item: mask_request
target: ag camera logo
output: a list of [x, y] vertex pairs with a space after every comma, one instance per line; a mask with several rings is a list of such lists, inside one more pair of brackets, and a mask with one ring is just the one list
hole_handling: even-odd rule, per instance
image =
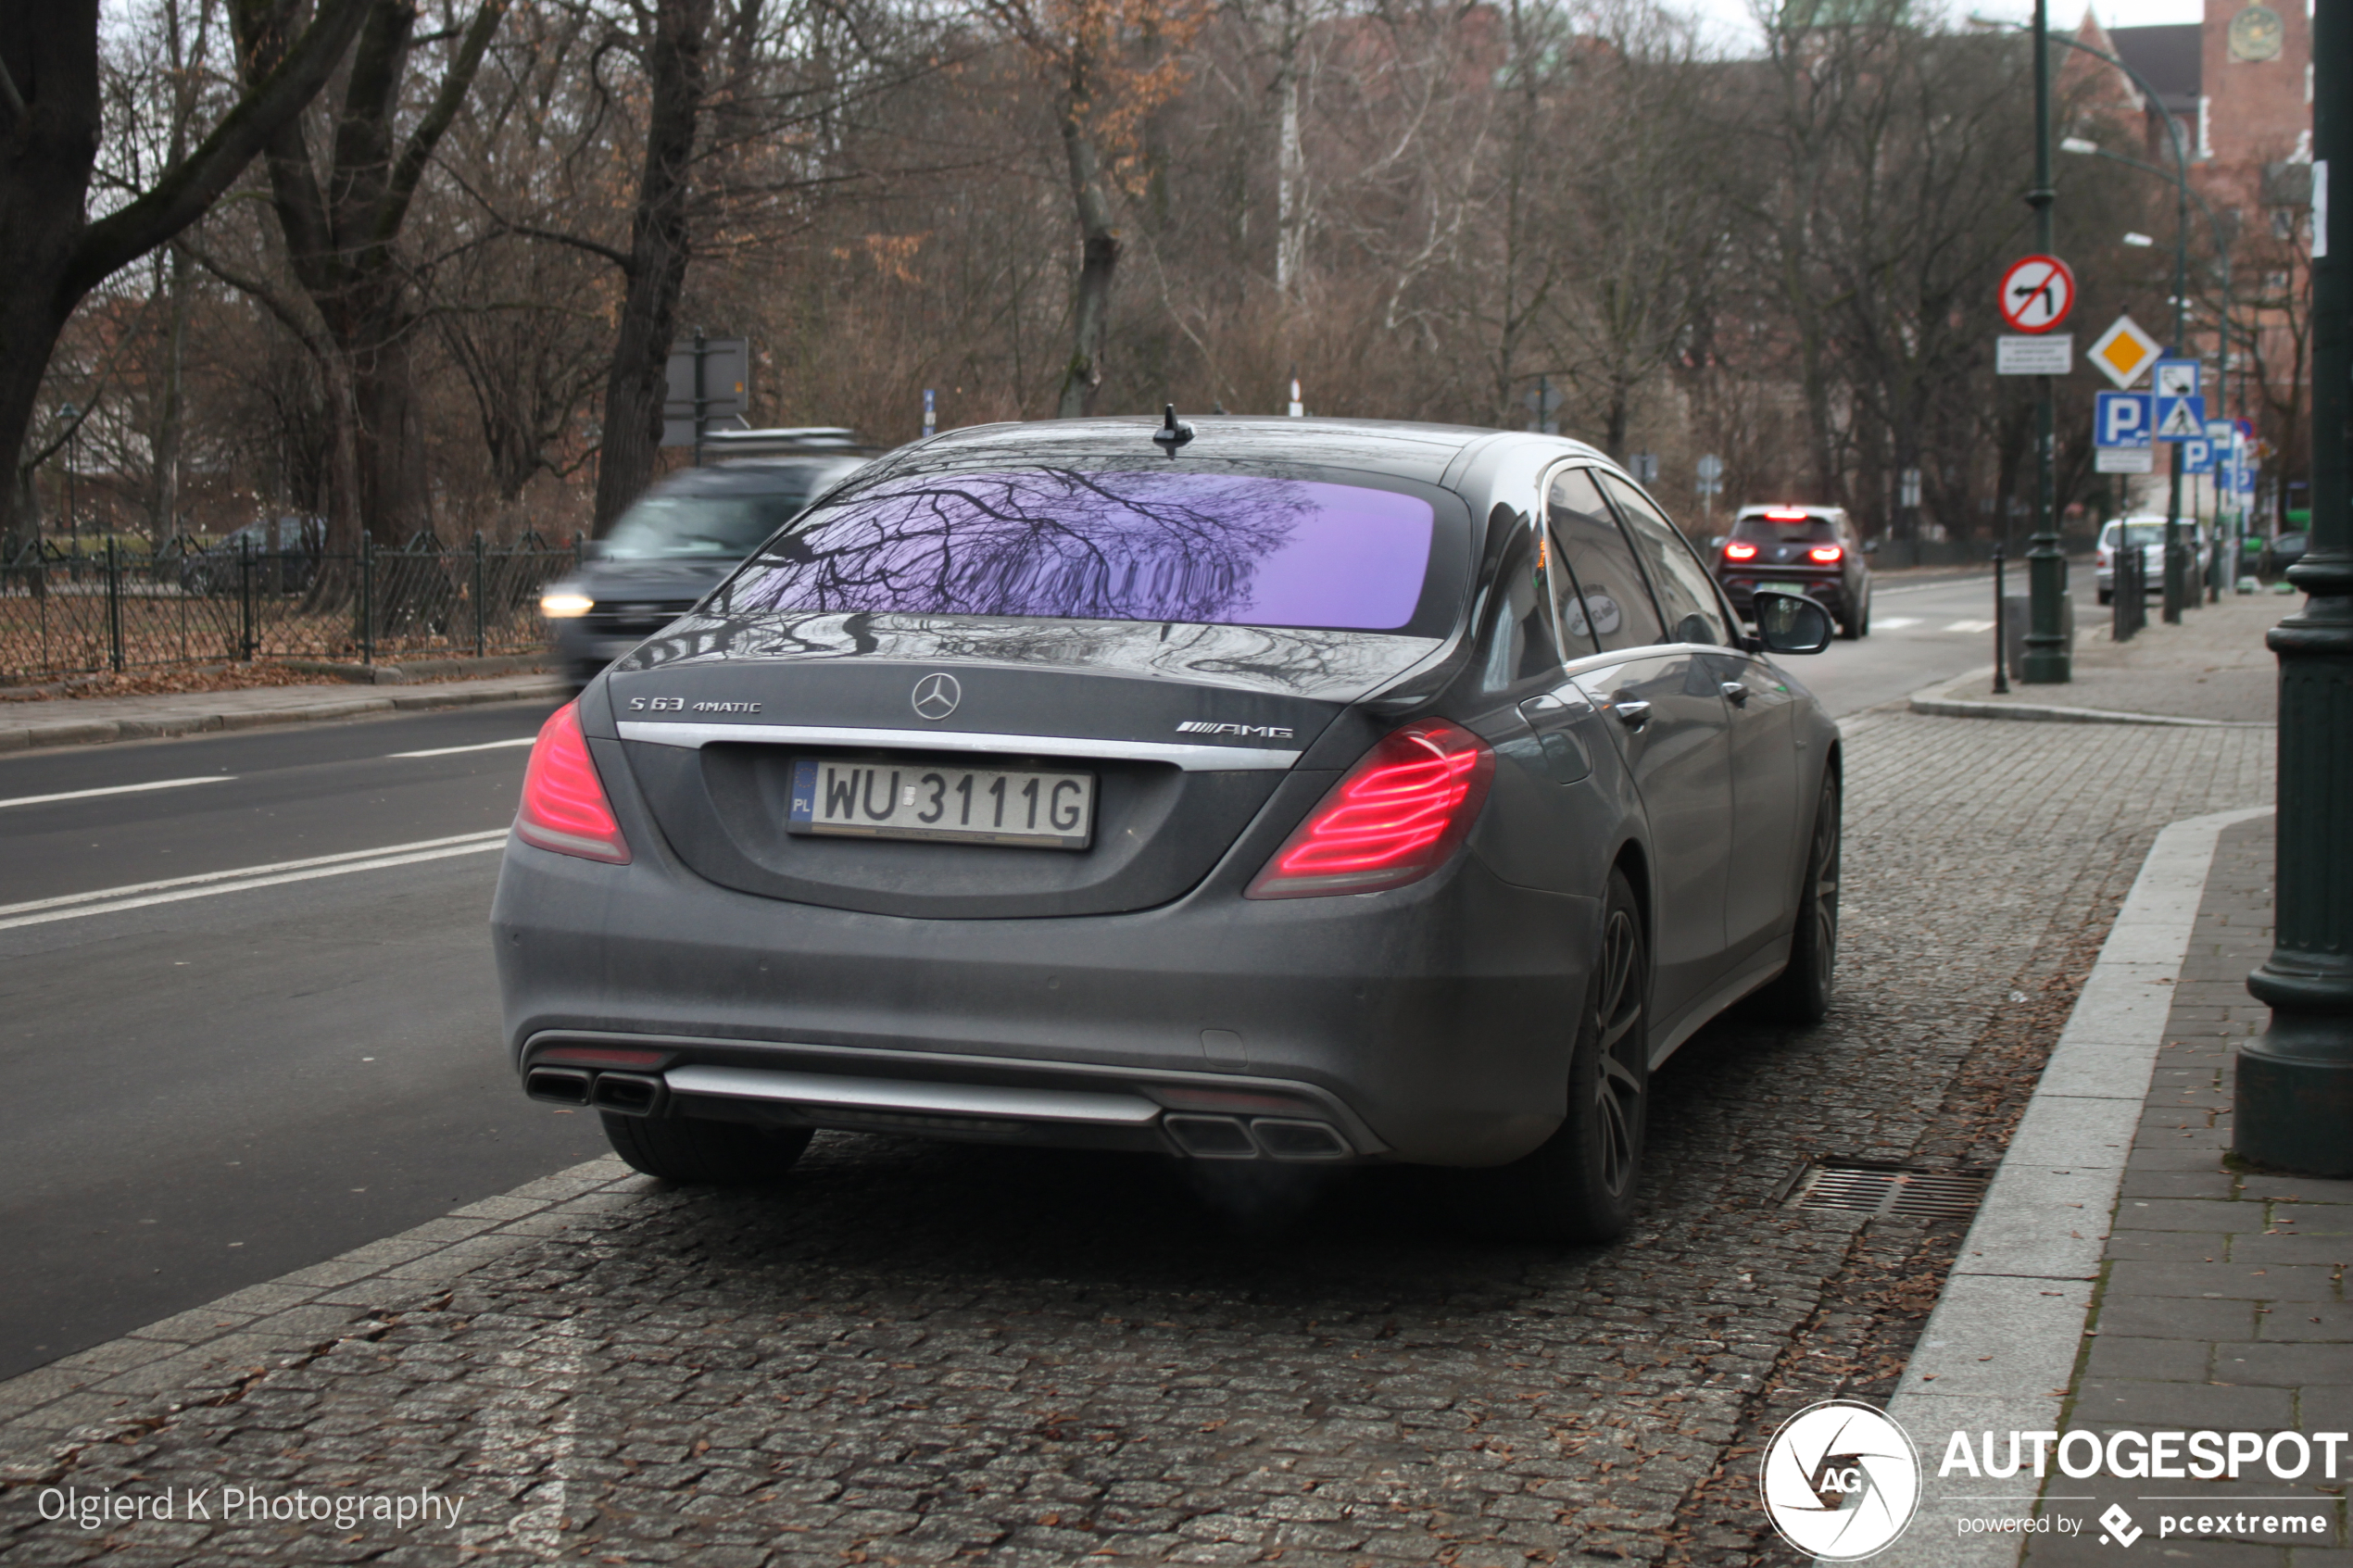
[[1784, 1539], [1800, 1550], [1827, 1562], [1856, 1562], [1877, 1554], [1900, 1537], [1917, 1512], [1921, 1491], [1921, 1462], [1906, 1433], [1881, 1411], [1853, 1400], [1826, 1400], [1805, 1408], [1782, 1424], [1767, 1446], [1760, 1480], [1761, 1500], [1768, 1518]]

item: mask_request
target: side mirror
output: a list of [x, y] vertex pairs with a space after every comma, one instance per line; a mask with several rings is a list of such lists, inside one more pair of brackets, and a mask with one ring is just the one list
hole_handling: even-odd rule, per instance
[[1755, 614], [1760, 638], [1767, 652], [1799, 655], [1816, 654], [1825, 650], [1831, 641], [1833, 627], [1830, 615], [1820, 605], [1804, 596], [1772, 590], [1758, 590], [1755, 595]]
[[1872, 555], [1878, 553], [1881, 541], [1875, 538], [1866, 541], [1862, 546], [1862, 552], [1867, 555]]
[[1708, 547], [1711, 551], [1720, 549], [1730, 536], [1721, 534], [1711, 535], [1708, 542]]

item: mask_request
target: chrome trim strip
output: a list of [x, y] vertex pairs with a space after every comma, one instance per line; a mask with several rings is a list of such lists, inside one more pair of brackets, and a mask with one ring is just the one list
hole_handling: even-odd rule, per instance
[[618, 724], [621, 739], [694, 749], [714, 742], [846, 746], [938, 751], [997, 751], [1054, 757], [1171, 762], [1185, 771], [1288, 771], [1302, 754], [1296, 750], [971, 732], [623, 720]]
[[1161, 1106], [1136, 1095], [900, 1080], [714, 1066], [687, 1066], [670, 1070], [663, 1077], [673, 1093], [766, 1100], [812, 1107], [922, 1112], [1075, 1123], [1144, 1125], [1161, 1115]]

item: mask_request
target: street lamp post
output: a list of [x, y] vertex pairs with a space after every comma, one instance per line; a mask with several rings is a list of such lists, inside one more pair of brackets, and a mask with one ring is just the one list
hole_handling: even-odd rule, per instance
[[[2067, 567], [2057, 533], [2055, 458], [2056, 423], [2053, 377], [2037, 375], [2035, 531], [2028, 552], [2030, 606], [2020, 679], [2027, 684], [2062, 684], [2071, 680], [2071, 648], [2061, 626]], [[2047, 0], [2035, 0], [2033, 19], [2033, 83], [2035, 131], [2033, 184], [2026, 198], [2034, 209], [2038, 255], [2050, 256], [2055, 248], [2052, 177]]]
[[[2232, 234], [2202, 195], [2190, 184], [2183, 171], [2170, 172], [2157, 166], [2109, 151], [2086, 139], [2070, 136], [2059, 143], [2060, 150], [2072, 154], [2102, 157], [2173, 182], [2177, 194], [2174, 354], [2186, 352], [2187, 205], [2194, 200], [2208, 221], [2215, 241], [2221, 306], [2218, 334], [2216, 407], [2221, 417], [2228, 417], [2228, 378], [2233, 306]], [[2183, 463], [2182, 445], [2174, 443], [2171, 483], [2173, 502], [2168, 526], [2165, 580], [2166, 621], [2179, 621], [2179, 604], [2196, 596], [2182, 592], [2175, 568], [2178, 553], [2176, 533]], [[2146, 236], [2126, 234], [2124, 243], [2146, 245]], [[2216, 508], [2219, 533], [2220, 503]]]
[[2353, 1176], [2353, 218], [2326, 201], [2330, 172], [2353, 169], [2353, 7], [2325, 3], [2312, 7], [2314, 234], [2311, 267], [2312, 513], [2308, 553], [2288, 576], [2309, 597], [2303, 608], [2273, 628], [2266, 640], [2280, 661], [2275, 947], [2248, 982], [2250, 991], [2272, 1010], [2270, 1027], [2240, 1049], [2235, 1073], [2234, 1148], [2248, 1161], [2316, 1176]]

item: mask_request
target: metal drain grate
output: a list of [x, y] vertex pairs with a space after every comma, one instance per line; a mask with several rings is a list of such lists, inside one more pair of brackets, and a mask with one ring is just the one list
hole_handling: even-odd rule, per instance
[[1990, 1177], [1983, 1172], [1932, 1171], [1828, 1160], [1813, 1165], [1800, 1174], [1792, 1191], [1798, 1208], [1885, 1216], [1933, 1219], [1965, 1219], [1972, 1216], [1982, 1198]]

